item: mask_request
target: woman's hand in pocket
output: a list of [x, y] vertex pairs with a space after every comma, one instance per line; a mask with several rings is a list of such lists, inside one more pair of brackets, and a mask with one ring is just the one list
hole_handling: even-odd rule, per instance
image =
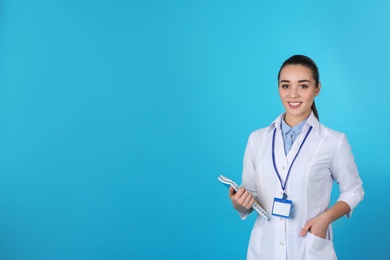
[[330, 222], [326, 216], [326, 214], [322, 214], [308, 221], [303, 228], [300, 234], [300, 236], [304, 236], [309, 232], [314, 235], [321, 238], [325, 239], [327, 234], [328, 228], [331, 222]]

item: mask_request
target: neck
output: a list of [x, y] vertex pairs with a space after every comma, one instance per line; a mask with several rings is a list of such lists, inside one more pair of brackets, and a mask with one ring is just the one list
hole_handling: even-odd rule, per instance
[[288, 126], [293, 127], [297, 125], [306, 119], [310, 114], [310, 112], [308, 115], [296, 116], [294, 116], [286, 114], [284, 118], [285, 121], [287, 125], [290, 125]]

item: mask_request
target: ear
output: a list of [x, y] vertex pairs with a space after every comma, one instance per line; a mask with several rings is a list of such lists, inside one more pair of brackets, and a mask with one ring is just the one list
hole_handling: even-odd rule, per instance
[[318, 96], [321, 90], [321, 84], [319, 81], [318, 85], [315, 90], [315, 96]]

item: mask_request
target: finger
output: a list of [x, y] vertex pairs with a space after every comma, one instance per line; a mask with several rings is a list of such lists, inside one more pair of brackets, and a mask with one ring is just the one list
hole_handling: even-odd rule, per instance
[[300, 235], [301, 237], [305, 236], [310, 229], [311, 227], [311, 226], [309, 222], [307, 223], [306, 224], [301, 231]]
[[252, 205], [254, 201], [253, 195], [251, 193], [247, 192], [246, 194], [245, 192], [245, 198], [243, 204], [248, 208], [250, 208]]
[[235, 191], [231, 186], [229, 189], [229, 196], [232, 197], [234, 196], [236, 192]]
[[250, 200], [245, 202], [244, 207], [248, 209], [250, 209], [252, 207], [253, 203], [253, 201], [255, 200], [251, 199]]
[[252, 197], [249, 203], [250, 205], [251, 208], [253, 204], [254, 204], [255, 200], [253, 196]]
[[242, 196], [246, 191], [246, 189], [242, 187], [241, 187], [236, 191], [237, 197], [242, 197]]
[[243, 203], [247, 197], [249, 192], [243, 188], [241, 188], [237, 191], [236, 195], [237, 193], [237, 199], [240, 199], [242, 202]]

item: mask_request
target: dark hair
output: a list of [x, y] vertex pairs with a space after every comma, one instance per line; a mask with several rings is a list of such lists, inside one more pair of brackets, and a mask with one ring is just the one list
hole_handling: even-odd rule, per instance
[[[308, 68], [312, 71], [313, 77], [315, 81], [315, 86], [318, 87], [320, 82], [319, 70], [315, 62], [310, 58], [306, 56], [302, 55], [294, 55], [286, 60], [282, 65], [280, 68], [278, 75], [278, 80], [279, 82], [281, 70], [286, 66], [289, 65], [300, 65], [304, 66]], [[319, 117], [317, 109], [314, 100], [311, 108], [316, 118], [319, 120]]]

